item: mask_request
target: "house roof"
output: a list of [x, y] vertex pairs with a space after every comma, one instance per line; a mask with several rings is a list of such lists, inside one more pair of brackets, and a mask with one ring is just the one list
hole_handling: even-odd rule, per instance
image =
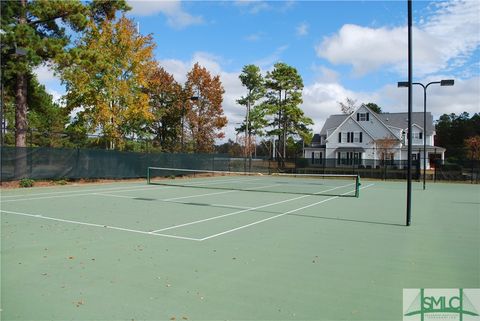
[[321, 141], [321, 138], [319, 134], [314, 134], [314, 135], [311, 142], [313, 144], [317, 143], [318, 145]]
[[332, 115], [328, 117], [325, 123], [320, 132], [320, 135], [327, 135], [327, 130], [330, 129], [334, 129], [338, 127], [348, 116], [349, 115], [341, 114], [339, 115]]
[[321, 145], [321, 136], [318, 134], [314, 134], [314, 135], [310, 144], [310, 147], [317, 147]]
[[[390, 126], [399, 128], [406, 129], [408, 124], [407, 121], [407, 113], [383, 113], [375, 115], [387, 126]], [[336, 114], [328, 117], [325, 123], [320, 132], [320, 135], [327, 135], [327, 130], [336, 128], [349, 116], [344, 114]], [[427, 111], [426, 115], [427, 121], [426, 127], [426, 131], [427, 135], [432, 135], [434, 129], [433, 124], [433, 117], [431, 113]], [[417, 125], [423, 128], [423, 112], [412, 112], [412, 123]]]
[[[388, 126], [391, 126], [399, 128], [406, 129], [408, 125], [408, 113], [383, 113], [381, 114], [377, 114], [380, 119]], [[433, 124], [433, 117], [431, 113], [427, 111], [426, 116], [426, 135], [432, 135], [434, 129]], [[423, 129], [423, 112], [412, 112], [412, 124], [416, 124]]]

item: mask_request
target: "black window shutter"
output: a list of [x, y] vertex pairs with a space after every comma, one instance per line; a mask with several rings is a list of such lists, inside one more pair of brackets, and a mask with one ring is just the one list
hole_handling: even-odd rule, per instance
[[369, 113], [366, 113], [366, 120], [369, 121]]
[[340, 131], [338, 134], [338, 142], [341, 143], [341, 138], [342, 134]]
[[360, 118], [360, 114], [358, 113], [357, 113], [357, 120], [358, 122]]
[[423, 134], [421, 131], [419, 134], [419, 139], [423, 139]]
[[362, 143], [362, 138], [363, 134], [361, 131], [359, 134], [359, 142]]

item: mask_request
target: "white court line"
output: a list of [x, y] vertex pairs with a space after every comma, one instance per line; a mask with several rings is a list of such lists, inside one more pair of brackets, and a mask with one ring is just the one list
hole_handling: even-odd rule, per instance
[[[1, 200], [0, 203], [14, 202], [23, 201], [35, 200], [68, 197], [83, 196], [92, 195], [92, 193], [84, 193], [87, 191], [107, 191], [122, 192], [139, 191], [148, 190], [167, 189], [178, 188], [186, 186], [193, 186], [200, 184], [209, 185], [216, 184], [220, 184], [226, 182], [236, 182], [240, 180], [221, 180], [223, 181], [207, 182], [199, 182], [193, 183], [189, 185], [179, 185], [177, 186], [173, 185], [151, 186], [139, 186], [139, 188], [131, 189], [125, 189], [125, 187], [112, 188], [106, 189], [97, 189], [89, 190], [75, 191], [53, 192], [48, 194], [71, 193], [66, 195], [59, 195], [40, 197], [27, 198], [17, 199]], [[37, 195], [43, 195], [48, 193], [40, 193]]]
[[[86, 183], [84, 184], [75, 182], [71, 184], [64, 185], [56, 185], [42, 186], [34, 187], [30, 189], [32, 193], [23, 194], [9, 195], [1, 196], [4, 198], [20, 197], [24, 196], [41, 195], [55, 194], [59, 193], [80, 192], [73, 189], [78, 189], [99, 186], [98, 190], [102, 190], [102, 186], [104, 188], [113, 185], [125, 185], [121, 187], [111, 187], [114, 188], [127, 188], [137, 186], [141, 187], [145, 185], [145, 179], [142, 180], [134, 182], [122, 181], [111, 182], [97, 183]], [[51, 190], [55, 188], [68, 189], [73, 190], [73, 191], [44, 192], [40, 193], [33, 193], [33, 191], [44, 190]], [[18, 189], [0, 189], [3, 193], [7, 192], [7, 194], [14, 193]]]
[[[193, 198], [212, 195], [217, 195], [230, 193], [242, 191], [257, 191], [255, 190], [231, 190], [231, 189], [227, 191], [198, 194], [187, 196], [163, 199], [157, 199], [155, 200], [168, 202], [180, 199]], [[134, 199], [138, 199], [138, 197], [128, 196], [124, 196], [106, 193], [91, 193], [90, 195], [106, 196], [113, 197], [121, 198]], [[267, 188], [269, 187], [280, 186], [282, 185], [274, 184], [272, 185], [267, 185], [255, 187], [258, 189]], [[177, 202], [180, 203], [182, 202]]]
[[[37, 196], [57, 194], [76, 194], [81, 193], [83, 196], [85, 192], [106, 191], [115, 191], [119, 192], [128, 191], [139, 191], [153, 189], [158, 189], [163, 186], [142, 185], [137, 185], [139, 184], [134, 185], [118, 187], [89, 189], [79, 190], [60, 191], [54, 192], [38, 193], [26, 194], [12, 195], [2, 196], [2, 198], [16, 198], [26, 196], [28, 197], [33, 196]], [[218, 180], [211, 182], [195, 182], [191, 185], [206, 184], [208, 185], [213, 184], [219, 184], [225, 182], [230, 182], [259, 180], [258, 177], [257, 179], [243, 180], [233, 179]], [[168, 187], [180, 187], [183, 185], [174, 186], [169, 184]], [[138, 187], [134, 189], [129, 189], [132, 187]], [[78, 186], [78, 188], [82, 188], [82, 186]], [[24, 200], [31, 200], [31, 198], [27, 198], [29, 199]], [[163, 185], [164, 186], [168, 185]]]
[[[271, 203], [243, 210], [225, 214], [208, 218], [187, 223], [172, 226], [152, 231], [155, 232], [160, 232], [168, 230], [174, 229], [185, 226], [201, 223], [212, 220], [239, 214], [246, 212], [251, 211], [284, 203], [289, 202], [300, 199], [313, 196], [317, 194], [328, 192], [339, 188], [349, 186], [353, 184], [348, 184], [348, 185], [336, 187], [331, 189], [320, 191], [314, 194], [305, 195], [289, 199]], [[352, 192], [347, 192], [350, 193]]]
[[[27, 197], [34, 196], [47, 195], [56, 194], [77, 193], [82, 193], [86, 192], [97, 191], [123, 189], [137, 186], [144, 189], [145, 185], [141, 185], [137, 184], [138, 185], [132, 185], [120, 187], [104, 188], [98, 188], [87, 190], [89, 189], [83, 190], [74, 190], [62, 191], [52, 192], [36, 193], [26, 194], [10, 195], [2, 196], [2, 198], [11, 198], [27, 196]], [[87, 186], [82, 186], [76, 185], [76, 186], [72, 188], [80, 188], [85, 187]], [[56, 186], [58, 188], [62, 188], [57, 186]], [[67, 188], [71, 188], [73, 187], [69, 187]]]
[[[202, 238], [202, 239], [158, 233], [159, 232], [166, 229], [151, 231], [146, 231], [136, 230], [118, 227], [78, 221], [68, 220], [50, 217], [36, 214], [32, 214], [2, 210], [0, 210], [0, 213], [12, 214], [25, 216], [68, 223], [89, 226], [111, 229], [136, 233], [151, 235], [161, 236], [163, 237], [179, 239], [195, 241], [202, 241], [210, 239], [245, 228], [282, 216], [313, 206], [338, 198], [340, 196], [336, 196], [311, 204], [283, 213], [261, 220], [245, 225], [229, 230]], [[275, 204], [273, 203], [243, 211], [236, 212], [200, 221], [204, 221], [227, 216], [235, 214], [233, 213], [238, 213], [273, 205]], [[278, 204], [306, 197], [313, 195], [304, 195], [304, 196], [275, 203]], [[360, 188], [363, 189], [373, 186], [374, 184], [370, 184]], [[183, 224], [182, 226], [194, 224], [197, 222], [193, 222], [191, 223]], [[349, 191], [340, 195], [345, 195], [354, 191]], [[180, 227], [180, 225], [179, 225], [172, 228]], [[322, 191], [323, 193], [330, 190]]]
[[[124, 198], [131, 199], [138, 199], [138, 197], [124, 196], [111, 194], [101, 193], [92, 193], [91, 195], [105, 196], [110, 197]], [[227, 207], [231, 208], [248, 209], [252, 207], [246, 207], [238, 206], [227, 204], [223, 204], [209, 203], [208, 205], [212, 206]], [[184, 202], [180, 202], [172, 201], [172, 199], [154, 199], [157, 201], [164, 201], [179, 204], [190, 204], [192, 203]], [[212, 193], [210, 194], [194, 195], [190, 197], [202, 196], [220, 194], [218, 193]], [[229, 192], [233, 192], [234, 191], [229, 191]], [[223, 192], [223, 193], [227, 193], [227, 192]], [[179, 198], [183, 198], [185, 197], [181, 197]]]
[[[235, 228], [215, 234], [205, 237], [199, 240], [204, 241], [210, 239], [236, 231], [245, 228], [258, 224], [289, 214], [308, 208], [314, 206], [333, 200], [340, 197], [340, 196], [336, 196], [311, 204], [292, 210], [283, 213], [270, 217], [251, 223]], [[360, 189], [364, 189], [372, 186], [375, 184], [370, 184], [366, 186]], [[341, 194], [341, 196], [344, 195], [351, 193], [354, 191], [352, 191]]]
[[[95, 193], [75, 193], [77, 194], [59, 195], [41, 197], [27, 198], [18, 199], [4, 200], [0, 201], [0, 203], [6, 203], [23, 201], [38, 200], [44, 199], [63, 198], [71, 197], [84, 196], [92, 195]], [[172, 187], [166, 186], [157, 186], [155, 187], [151, 187], [150, 190], [163, 189], [173, 188]], [[138, 191], [143, 189], [132, 189], [128, 190], [115, 190], [114, 192], [136, 191]]]
[[270, 185], [259, 186], [254, 190], [231, 190], [220, 192], [211, 193], [192, 195], [194, 196], [187, 196], [172, 198], [164, 199], [161, 201], [171, 201], [181, 199], [198, 197], [211, 195], [215, 195], [224, 194], [242, 191], [248, 192], [251, 191], [256, 191], [256, 189], [269, 188], [267, 187], [281, 186], [277, 184], [272, 184]]
[[[173, 201], [181, 199], [193, 198], [214, 195], [226, 194], [229, 193], [238, 192], [238, 190], [230, 190], [226, 191], [218, 192], [199, 194], [179, 197], [174, 198], [160, 199], [156, 199], [159, 201], [170, 202], [182, 204], [187, 204], [189, 203], [179, 202], [173, 202]], [[132, 199], [138, 199], [138, 197], [128, 196], [117, 195], [113, 194], [101, 193], [92, 193], [89, 195], [94, 195], [112, 197]], [[250, 209], [252, 207], [241, 207], [233, 205], [221, 204], [212, 204], [210, 205], [215, 205], [231, 207], [246, 209]], [[274, 185], [266, 185], [257, 187], [257, 189], [279, 186], [281, 186], [277, 184], [272, 184]], [[248, 191], [253, 191], [251, 190], [245, 190]], [[255, 191], [257, 190], [252, 190]]]
[[136, 230], [119, 227], [84, 222], [71, 220], [62, 219], [51, 217], [36, 214], [32, 214], [19, 212], [8, 211], [4, 210], [0, 210], [0, 212], [10, 214], [26, 216], [41, 219], [51, 220], [56, 221], [80, 225], [97, 227], [117, 230], [130, 232], [150, 235], [154, 235], [172, 238], [188, 240], [196, 241], [200, 241], [200, 239], [173, 235], [163, 234], [146, 231]]

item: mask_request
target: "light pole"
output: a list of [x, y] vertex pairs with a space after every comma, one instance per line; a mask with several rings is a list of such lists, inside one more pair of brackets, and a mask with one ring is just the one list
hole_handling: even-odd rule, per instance
[[[250, 105], [250, 101], [251, 100], [247, 99], [247, 106], [246, 119], [245, 136], [246, 140], [245, 141], [245, 163], [244, 170], [246, 173], [247, 169], [247, 158], [249, 161], [249, 171], [251, 171], [251, 159], [249, 155], [251, 155], [250, 152], [250, 135], [249, 131]], [[247, 97], [250, 97], [251, 93], [250, 94], [251, 90], [249, 92], [249, 96]]]
[[[422, 87], [424, 92], [424, 101], [423, 124], [423, 190], [427, 189], [426, 188], [426, 157], [427, 159], [426, 152], [426, 105], [427, 97], [426, 92], [429, 85], [436, 84], [440, 84], [440, 86], [454, 86], [454, 79], [448, 79], [446, 80], [436, 81], [430, 82], [425, 85], [418, 82], [412, 83], [412, 85], [418, 85]], [[398, 82], [398, 87], [408, 87], [408, 82]]]

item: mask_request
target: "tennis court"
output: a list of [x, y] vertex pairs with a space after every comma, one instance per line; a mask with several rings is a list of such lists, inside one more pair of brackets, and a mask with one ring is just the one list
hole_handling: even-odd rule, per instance
[[480, 186], [467, 184], [430, 184], [424, 192], [420, 183], [414, 185], [412, 226], [405, 228], [405, 182], [362, 181], [359, 186], [354, 177], [320, 179], [307, 177], [207, 175], [166, 177], [171, 174], [151, 175], [151, 182], [99, 184], [8, 190], [2, 190], [1, 205], [2, 272], [1, 276], [2, 320], [64, 320], [68, 319], [105, 320], [402, 320], [402, 288], [480, 288], [479, 232]]

